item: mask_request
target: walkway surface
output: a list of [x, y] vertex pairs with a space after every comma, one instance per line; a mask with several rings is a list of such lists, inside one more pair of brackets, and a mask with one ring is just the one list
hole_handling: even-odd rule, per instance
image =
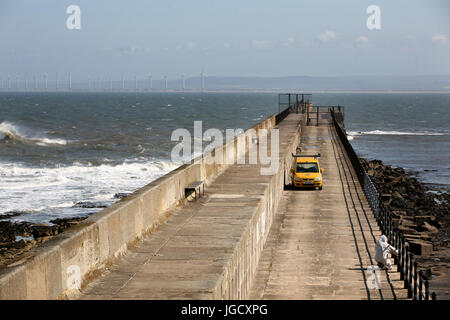
[[378, 278], [380, 286], [376, 286], [376, 273], [370, 271], [370, 266], [375, 265], [375, 243], [381, 234], [354, 172], [333, 128], [327, 122], [329, 116], [323, 115], [320, 126], [307, 126], [303, 136], [302, 149], [304, 153], [321, 153], [320, 164], [325, 169], [323, 190], [286, 190], [278, 212], [258, 266], [258, 270], [249, 299], [378, 299], [401, 299], [408, 296], [395, 266], [392, 272], [380, 271]]
[[[381, 289], [371, 289], [366, 280], [374, 278], [367, 268], [376, 264], [373, 259], [375, 242], [381, 234], [360, 187], [333, 129], [325, 115], [320, 126], [305, 127], [302, 141], [304, 153], [321, 153], [320, 163], [325, 170], [323, 190], [298, 191], [285, 190], [260, 260], [250, 293], [246, 298], [255, 299], [383, 299], [404, 298], [406, 294], [397, 272], [380, 272]], [[209, 299], [233, 253], [234, 249], [259, 202], [270, 177], [260, 176], [258, 165], [232, 165], [206, 189], [206, 196], [176, 211], [170, 218], [167, 223], [136, 246], [121, 261], [84, 289], [81, 299]], [[300, 115], [292, 114], [280, 124], [280, 141], [284, 141], [295, 132], [300, 119]], [[280, 153], [286, 152], [284, 143], [280, 148]]]
[[[166, 224], [132, 249], [119, 264], [115, 265], [98, 279], [89, 284], [83, 291], [81, 299], [214, 299], [214, 291], [230, 264], [234, 264], [233, 255], [243, 234], [261, 203], [271, 177], [260, 175], [260, 165], [236, 164], [226, 169], [212, 184], [205, 189], [205, 196], [194, 202], [189, 203], [172, 214]], [[280, 149], [279, 154], [287, 153], [287, 142], [294, 137], [301, 119], [300, 114], [291, 114], [279, 124]], [[270, 145], [270, 136], [267, 143]], [[250, 276], [244, 273], [243, 277]]]

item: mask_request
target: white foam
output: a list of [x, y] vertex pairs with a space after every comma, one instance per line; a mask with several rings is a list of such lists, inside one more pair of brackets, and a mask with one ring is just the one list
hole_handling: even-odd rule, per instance
[[70, 142], [64, 139], [51, 138], [47, 137], [42, 133], [18, 125], [8, 121], [3, 121], [0, 125], [0, 141], [8, 138], [26, 143], [35, 144], [40, 146], [57, 145], [66, 145]]
[[[48, 221], [55, 218], [64, 217], [63, 212], [71, 208], [78, 202], [85, 201], [100, 202], [108, 204], [118, 200], [113, 197], [117, 193], [131, 193], [179, 166], [169, 161], [158, 160], [141, 162], [130, 160], [118, 165], [104, 164], [99, 166], [85, 165], [76, 162], [70, 166], [50, 168], [33, 168], [18, 164], [0, 163], [0, 205], [0, 214], [12, 211], [25, 211], [31, 213], [17, 218], [16, 220]], [[90, 209], [82, 208], [73, 208], [78, 212], [87, 213]]]
[[371, 131], [348, 131], [347, 134], [352, 137], [356, 136], [367, 135], [396, 135], [415, 136], [442, 136], [447, 134], [440, 132], [431, 132], [427, 131], [419, 132], [394, 131], [373, 130]]

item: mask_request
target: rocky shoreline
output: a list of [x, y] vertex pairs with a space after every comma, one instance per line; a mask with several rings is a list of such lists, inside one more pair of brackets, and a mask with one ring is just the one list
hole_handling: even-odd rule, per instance
[[[70, 218], [60, 218], [49, 221], [51, 224], [40, 224], [23, 221], [24, 222], [14, 222], [9, 219], [27, 214], [23, 212], [9, 212], [0, 216], [0, 269], [4, 268], [20, 260], [23, 254], [43, 243], [55, 236], [63, 232], [67, 229], [79, 223], [89, 216]], [[100, 210], [107, 207], [107, 204], [99, 202], [79, 202], [74, 204], [74, 207], [85, 208], [91, 209], [96, 207]], [[120, 200], [127, 197], [130, 193], [116, 193], [113, 198]]]
[[397, 228], [401, 229], [405, 237], [409, 241], [411, 248], [419, 263], [419, 267], [425, 271], [429, 276], [431, 290], [436, 292], [439, 299], [450, 299], [450, 239], [450, 194], [445, 191], [436, 189], [423, 184], [414, 177], [415, 172], [408, 172], [403, 169], [385, 165], [379, 160], [368, 160], [360, 158], [361, 162], [365, 168], [387, 207], [388, 207], [393, 215], [393, 220]]
[[88, 217], [83, 217], [63, 219], [57, 219], [50, 221], [51, 225], [43, 224], [39, 224], [27, 222], [13, 222], [6, 220], [23, 213], [8, 213], [8, 214], [0, 216], [0, 269], [12, 264], [21, 258], [23, 254], [43, 243], [67, 229], [77, 224]]

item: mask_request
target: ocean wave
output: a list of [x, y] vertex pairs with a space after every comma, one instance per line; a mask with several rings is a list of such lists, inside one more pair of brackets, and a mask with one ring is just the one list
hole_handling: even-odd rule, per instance
[[96, 166], [75, 162], [71, 165], [55, 167], [30, 167], [22, 164], [0, 163], [0, 187], [3, 191], [0, 195], [0, 213], [15, 211], [26, 211], [32, 213], [21, 218], [25, 220], [35, 219], [37, 221], [49, 221], [57, 217], [85, 214], [90, 212], [94, 212], [99, 209], [80, 208], [73, 206], [79, 202], [97, 202], [112, 203], [118, 200], [113, 196], [118, 193], [131, 193], [178, 167], [179, 165], [168, 160], [153, 159], [142, 162], [136, 162], [133, 158], [120, 164], [113, 164], [109, 163]]
[[8, 121], [3, 121], [0, 125], [0, 141], [4, 140], [8, 140], [22, 143], [27, 144], [31, 144], [40, 146], [59, 145], [66, 145], [71, 142], [64, 139], [51, 138], [47, 137], [43, 134], [35, 131], [31, 129], [24, 127], [18, 125]]
[[349, 131], [348, 130], [347, 135], [352, 137], [366, 135], [393, 135], [414, 136], [442, 136], [446, 135], [446, 133], [438, 132], [431, 132], [427, 131], [419, 132], [394, 131], [373, 130], [371, 131]]

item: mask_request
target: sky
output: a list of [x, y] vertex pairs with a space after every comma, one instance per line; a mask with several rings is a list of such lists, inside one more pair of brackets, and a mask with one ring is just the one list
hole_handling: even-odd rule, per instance
[[[203, 70], [207, 76], [340, 76], [363, 75], [450, 75], [450, 0], [348, 0], [344, 1], [328, 0], [143, 0], [0, 0], [0, 77], [12, 76], [27, 77], [34, 74], [72, 73], [74, 81], [94, 77], [131, 77], [136, 75], [141, 78], [151, 75], [156, 79], [166, 75], [171, 78], [198, 76]], [[81, 29], [69, 30], [65, 24], [70, 15], [65, 12], [71, 4], [81, 8]], [[380, 9], [381, 30], [368, 30], [366, 22], [370, 15], [366, 13], [368, 5], [377, 5]]]

